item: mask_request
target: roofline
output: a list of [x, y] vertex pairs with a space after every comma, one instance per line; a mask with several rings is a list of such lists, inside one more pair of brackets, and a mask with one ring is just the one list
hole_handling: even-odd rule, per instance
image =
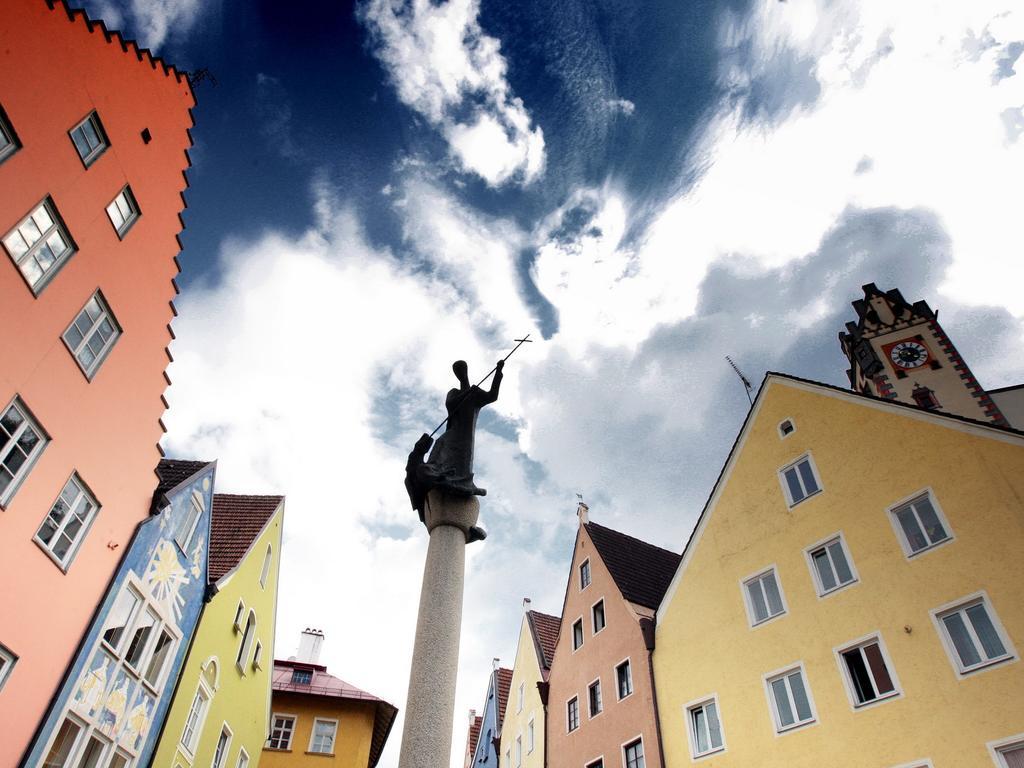
[[[531, 609], [526, 611], [526, 619], [533, 643], [536, 658], [543, 677], [543, 673], [550, 670], [550, 665], [546, 664], [542, 648], [539, 639], [534, 620], [534, 614], [541, 613]], [[544, 615], [557, 619], [560, 628], [562, 617], [560, 616], [556, 617], [549, 614]]]
[[[285, 496], [268, 495], [263, 498], [278, 498], [279, 502], [274, 511], [270, 514], [258, 533], [251, 541], [245, 552], [235, 565], [230, 570], [226, 572], [214, 583], [219, 587], [225, 584], [227, 579], [234, 575], [251, 553], [256, 543], [266, 532], [273, 520], [280, 514], [282, 521], [282, 540], [283, 538], [283, 523]], [[215, 496], [241, 496], [238, 494], [214, 494], [214, 500], [211, 504], [211, 532], [213, 515], [212, 505], [215, 501]]]
[[1010, 428], [1000, 427], [954, 414], [938, 413], [899, 401], [889, 400], [788, 374], [767, 371], [756, 395], [700, 514], [688, 538], [675, 574], [656, 611], [656, 622], [660, 624], [689, 562], [695, 544], [701, 537], [711, 512], [720, 495], [724, 482], [744, 444], [750, 427], [757, 415], [769, 389], [775, 383], [844, 399], [850, 402], [884, 411], [894, 411], [912, 419], [934, 423], [973, 435], [1024, 446], [1024, 432]]
[[[217, 460], [209, 461], [202, 467], [191, 474], [178, 484], [161, 493], [161, 500], [165, 503], [157, 505], [157, 509], [161, 509], [169, 504], [169, 496], [177, 493], [197, 476], [212, 467], [216, 470]], [[211, 519], [212, 517], [212, 499], [213, 493], [211, 490]]]
[[1024, 389], [1024, 383], [1020, 384], [1012, 385], [994, 389], [986, 390], [986, 393], [990, 395], [1003, 393], [1020, 389]]

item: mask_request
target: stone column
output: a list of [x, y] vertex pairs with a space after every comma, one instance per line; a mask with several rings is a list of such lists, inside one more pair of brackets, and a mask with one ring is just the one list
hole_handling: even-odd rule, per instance
[[407, 700], [404, 713], [404, 723], [399, 768], [445, 768], [450, 762], [464, 586], [465, 550], [470, 528], [475, 525], [479, 516], [478, 497], [455, 496], [434, 488], [427, 495], [424, 512], [424, 521], [430, 536], [424, 571]]

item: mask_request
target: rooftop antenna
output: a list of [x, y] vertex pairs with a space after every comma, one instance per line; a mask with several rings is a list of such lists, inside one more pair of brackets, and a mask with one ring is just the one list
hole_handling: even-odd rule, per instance
[[190, 85], [194, 88], [203, 81], [208, 81], [215, 87], [219, 84], [216, 78], [210, 70], [204, 67], [187, 73], [187, 77]]
[[749, 402], [752, 406], [752, 392], [753, 388], [750, 382], [728, 354], [725, 358], [744, 386]]

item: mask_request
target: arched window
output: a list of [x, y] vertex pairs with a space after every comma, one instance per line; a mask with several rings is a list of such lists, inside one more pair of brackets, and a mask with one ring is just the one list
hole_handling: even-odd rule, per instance
[[269, 574], [272, 561], [272, 545], [268, 544], [262, 568], [260, 579], [260, 584], [261, 588], [265, 588]]
[[236, 664], [241, 672], [245, 673], [245, 668], [254, 639], [256, 628], [256, 616], [254, 612], [250, 610], [246, 622], [236, 661]]

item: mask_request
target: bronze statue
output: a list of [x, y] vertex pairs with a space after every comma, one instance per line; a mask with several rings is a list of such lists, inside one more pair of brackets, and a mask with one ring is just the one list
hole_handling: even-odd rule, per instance
[[[498, 361], [490, 388], [487, 392], [476, 385], [470, 385], [467, 363], [460, 360], [451, 366], [461, 385], [448, 391], [445, 402], [447, 411], [446, 430], [435, 442], [430, 435], [424, 434], [418, 439], [407, 461], [405, 483], [413, 508], [417, 510], [422, 521], [426, 495], [432, 489], [437, 488], [452, 494], [465, 496], [486, 495], [486, 490], [476, 486], [473, 481], [473, 466], [475, 431], [479, 410], [497, 400], [503, 375], [504, 360]], [[476, 529], [478, 538], [486, 536], [481, 529]]]

